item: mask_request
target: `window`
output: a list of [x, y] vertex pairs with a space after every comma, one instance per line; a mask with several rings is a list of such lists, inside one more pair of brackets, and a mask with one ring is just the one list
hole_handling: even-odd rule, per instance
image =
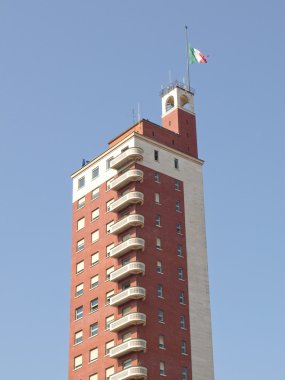
[[160, 194], [159, 193], [155, 193], [155, 202], [156, 204], [160, 204]]
[[156, 269], [157, 273], [163, 273], [162, 270], [162, 262], [161, 261], [157, 261]]
[[126, 257], [128, 258], [123, 258], [121, 261], [121, 265], [124, 266], [130, 263], [131, 261], [130, 257]]
[[123, 364], [122, 362], [123, 369], [127, 369], [127, 368], [131, 367], [132, 363], [132, 359], [128, 359], [124, 361], [123, 360]]
[[110, 380], [111, 375], [115, 374], [114, 373], [114, 367], [111, 367], [107, 368], [105, 372], [105, 376], [106, 380]]
[[157, 295], [159, 298], [163, 298], [163, 286], [162, 285], [158, 285], [157, 290]]
[[165, 363], [161, 361], [160, 364], [160, 375], [166, 375], [165, 368]]
[[106, 189], [107, 191], [110, 190], [112, 181], [113, 181], [113, 178], [109, 180], [106, 182]]
[[84, 288], [84, 284], [82, 282], [81, 284], [77, 285], [75, 289], [75, 296], [78, 297], [82, 295], [83, 293]]
[[106, 257], [109, 257], [111, 253], [111, 251], [114, 247], [114, 243], [111, 244], [106, 247]]
[[76, 264], [76, 274], [78, 274], [84, 271], [84, 261], [82, 261]]
[[123, 334], [122, 339], [123, 343], [124, 342], [128, 341], [132, 339], [132, 335], [131, 332], [130, 332]]
[[187, 380], [188, 378], [187, 372], [188, 372], [186, 367], [183, 367], [182, 370], [182, 380]]
[[96, 298], [90, 301], [90, 312], [92, 313], [98, 311], [98, 298]]
[[96, 373], [97, 374], [93, 374], [89, 376], [89, 380], [98, 380], [98, 374]]
[[131, 237], [131, 235], [130, 234], [126, 234], [128, 235], [124, 235], [122, 238], [123, 243], [124, 242], [130, 239]]
[[181, 343], [181, 353], [183, 354], [187, 354], [186, 345], [186, 341], [182, 340]]
[[110, 169], [110, 165], [112, 160], [113, 160], [113, 156], [111, 157], [110, 158], [106, 160], [106, 170]]
[[157, 249], [161, 249], [161, 239], [160, 238], [156, 238], [156, 247]]
[[163, 310], [160, 309], [158, 312], [158, 322], [163, 323], [164, 323], [164, 314]]
[[184, 316], [180, 316], [180, 327], [181, 329], [185, 329], [186, 328], [185, 325], [185, 317]]
[[79, 209], [84, 207], [85, 205], [85, 197], [82, 197], [82, 198], [78, 200], [77, 204], [77, 208]]
[[182, 228], [181, 223], [177, 223], [176, 226], [176, 230], [178, 234], [181, 234], [182, 232]]
[[90, 325], [90, 337], [92, 337], [98, 335], [98, 324], [97, 322]]
[[92, 349], [89, 352], [89, 362], [92, 362], [98, 359], [98, 349], [97, 347]]
[[184, 279], [184, 275], [183, 270], [182, 268], [178, 268], [178, 278], [179, 280], [183, 280]]
[[75, 320], [81, 319], [83, 316], [83, 306], [81, 306], [75, 309]]
[[159, 160], [159, 152], [156, 150], [154, 150], [154, 160], [157, 161]]
[[130, 281], [126, 281], [128, 282], [123, 283], [121, 287], [122, 287], [122, 290], [126, 290], [126, 289], [130, 288], [131, 284], [130, 286]]
[[77, 231], [78, 231], [84, 228], [85, 226], [85, 219], [84, 217], [80, 219], [77, 221]]
[[109, 330], [110, 329], [110, 325], [114, 320], [114, 315], [109, 315], [111, 316], [106, 317], [106, 330]]
[[82, 239], [78, 241], [76, 247], [77, 252], [82, 250], [84, 249], [84, 245], [85, 243], [84, 239]]
[[160, 349], [164, 349], [165, 348], [165, 344], [164, 337], [163, 335], [159, 335], [159, 347]]
[[106, 270], [106, 281], [110, 281], [110, 276], [111, 274], [114, 270], [114, 266], [110, 267]]
[[92, 191], [92, 195], [91, 196], [92, 200], [94, 200], [98, 198], [99, 196], [99, 188], [100, 187], [96, 188]]
[[80, 189], [85, 186], [85, 177], [84, 176], [78, 179], [78, 189]]
[[111, 228], [114, 224], [114, 221], [112, 221], [106, 224], [106, 232], [107, 234], [111, 233]]
[[157, 214], [155, 218], [155, 226], [159, 226], [160, 228], [161, 224], [161, 219], [160, 215]]
[[175, 190], [180, 191], [180, 181], [176, 179], [175, 178], [174, 186]]
[[94, 275], [96, 276], [91, 277], [90, 282], [90, 288], [92, 289], [96, 288], [99, 284], [99, 275]]
[[94, 243], [98, 241], [99, 239], [99, 230], [95, 230], [97, 231], [92, 232], [91, 237], [91, 242]]
[[106, 203], [106, 211], [109, 212], [110, 211], [110, 207], [111, 205], [114, 201], [114, 199], [112, 199], [107, 202]]
[[82, 342], [83, 340], [83, 331], [81, 330], [77, 332], [74, 335], [74, 344], [78, 344]]
[[110, 300], [111, 298], [114, 294], [114, 290], [112, 290], [106, 293], [106, 304], [110, 304]]
[[111, 348], [113, 348], [115, 344], [114, 345], [114, 340], [107, 342], [105, 346], [105, 354], [108, 355], [109, 355]]
[[91, 216], [91, 221], [94, 221], [99, 218], [99, 208], [96, 208], [96, 209], [92, 211]]
[[99, 252], [96, 252], [92, 254], [91, 257], [91, 266], [96, 265], [99, 261]]
[[185, 304], [185, 295], [183, 291], [181, 291], [179, 296], [179, 300], [180, 304]]
[[175, 169], [179, 169], [179, 161], [176, 157], [174, 160], [174, 165]]
[[181, 212], [181, 203], [178, 199], [176, 202], [176, 210], [177, 212]]
[[177, 247], [177, 255], [180, 257], [184, 256], [183, 255], [182, 245], [179, 244]]
[[75, 370], [82, 367], [82, 355], [80, 355], [74, 358], [74, 368]]
[[128, 307], [124, 307], [122, 310], [122, 315], [125, 316], [130, 313], [131, 313], [132, 309], [132, 307], [130, 306], [126, 306]]
[[156, 172], [155, 171], [154, 176], [155, 182], [160, 183], [160, 173]]
[[94, 179], [99, 176], [99, 166], [95, 167], [92, 171], [92, 179]]

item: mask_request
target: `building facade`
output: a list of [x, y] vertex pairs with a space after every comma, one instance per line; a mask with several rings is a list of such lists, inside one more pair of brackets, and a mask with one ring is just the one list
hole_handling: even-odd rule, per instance
[[202, 169], [203, 161], [198, 158], [193, 92], [183, 85], [175, 83], [162, 91], [162, 126], [143, 119], [108, 143], [109, 149], [73, 174], [73, 202], [69, 369], [69, 380], [113, 380], [142, 379], [157, 380], [164, 377], [175, 380], [214, 380], [208, 277], [203, 196]]

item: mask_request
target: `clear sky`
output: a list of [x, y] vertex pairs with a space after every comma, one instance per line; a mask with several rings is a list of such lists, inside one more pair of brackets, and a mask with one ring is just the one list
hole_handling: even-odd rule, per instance
[[209, 56], [209, 64], [191, 66], [192, 85], [196, 90], [195, 102], [198, 130], [199, 156], [205, 160], [204, 178], [214, 352], [216, 380], [285, 380], [285, 329], [284, 280], [285, 252], [284, 213], [285, 209], [284, 130], [284, 21], [285, 7], [283, 1], [247, 0], [184, 1], [156, 0], [151, 1], [45, 0], [0, 0], [0, 139], [1, 187], [0, 207], [1, 255], [1, 343], [0, 347], [1, 379], [18, 380], [67, 380], [70, 263], [71, 245], [71, 185], [70, 174], [80, 167], [82, 158], [91, 159], [106, 149], [109, 140], [133, 123], [132, 109], [140, 103], [141, 116], [160, 124], [161, 108], [159, 93], [162, 84], [168, 84], [170, 73], [172, 79], [182, 80], [186, 73], [184, 25], [188, 24], [191, 44]]

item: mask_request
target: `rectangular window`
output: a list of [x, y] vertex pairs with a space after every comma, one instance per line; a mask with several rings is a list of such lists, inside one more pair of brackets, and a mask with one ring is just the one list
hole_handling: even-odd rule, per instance
[[184, 316], [180, 316], [180, 327], [181, 329], [185, 329], [185, 317]]
[[163, 273], [162, 270], [162, 262], [161, 261], [157, 261], [156, 269], [157, 273]]
[[75, 309], [75, 320], [81, 319], [83, 316], [83, 306], [81, 306]]
[[96, 373], [97, 374], [93, 374], [89, 376], [89, 380], [98, 380], [98, 374]]
[[106, 182], [106, 191], [110, 190], [112, 181], [113, 181], [113, 178], [109, 180]]
[[113, 156], [111, 157], [110, 158], [106, 160], [106, 170], [110, 169], [111, 161], [113, 160]]
[[157, 214], [155, 218], [155, 226], [159, 226], [160, 228], [161, 224], [161, 219], [160, 215]]
[[109, 257], [111, 253], [111, 251], [114, 247], [114, 243], [111, 244], [106, 247], [106, 257]]
[[99, 252], [96, 252], [92, 254], [91, 257], [91, 266], [92, 266], [96, 265], [99, 261]]
[[77, 231], [78, 231], [84, 228], [85, 226], [85, 219], [84, 217], [80, 219], [77, 221]]
[[155, 171], [154, 176], [155, 182], [160, 183], [160, 173], [156, 172]]
[[164, 323], [164, 314], [163, 310], [160, 309], [158, 312], [158, 322], [163, 323]]
[[110, 300], [111, 298], [114, 294], [114, 290], [112, 290], [106, 293], [106, 304], [110, 304]]
[[123, 361], [122, 365], [123, 363], [123, 369], [127, 369], [127, 368], [131, 367], [132, 363], [132, 359], [128, 359], [124, 361]]
[[179, 161], [176, 157], [174, 160], [174, 165], [175, 169], [179, 169]]
[[76, 274], [80, 273], [84, 271], [84, 260], [76, 264]]
[[158, 285], [157, 290], [157, 295], [159, 298], [163, 298], [163, 286], [162, 285]]
[[112, 221], [106, 224], [106, 232], [107, 234], [111, 233], [111, 228], [114, 224], [114, 221]]
[[182, 232], [182, 228], [181, 223], [177, 223], [176, 226], [176, 230], [178, 234], [181, 234]]
[[111, 274], [114, 270], [114, 266], [111, 267], [106, 270], [106, 281], [109, 281], [110, 280], [110, 276]]
[[98, 311], [98, 298], [96, 298], [90, 301], [90, 312], [92, 313]]
[[110, 207], [111, 205], [114, 201], [114, 199], [112, 199], [107, 202], [106, 203], [106, 211], [109, 212], [110, 211]]
[[125, 258], [121, 259], [121, 265], [124, 266], [130, 263], [131, 261], [130, 257]]
[[132, 333], [130, 332], [123, 334], [122, 339], [123, 343], [124, 342], [128, 341], [132, 339]]
[[157, 161], [159, 160], [159, 152], [156, 150], [154, 150], [154, 160]]
[[182, 340], [181, 343], [181, 353], [183, 354], [187, 354], [186, 343], [186, 341]]
[[165, 344], [164, 337], [163, 335], [159, 335], [159, 347], [160, 349], [164, 349], [165, 348]]
[[187, 372], [188, 372], [186, 367], [183, 367], [182, 370], [182, 380], [187, 380], [188, 378]]
[[161, 249], [161, 239], [160, 238], [156, 238], [156, 247], [157, 249]]
[[78, 344], [82, 342], [83, 340], [83, 331], [81, 330], [77, 332], [74, 335], [74, 344]]
[[93, 289], [97, 287], [98, 287], [99, 283], [99, 275], [94, 275], [96, 276], [91, 277], [90, 282], [90, 288]]
[[110, 378], [114, 373], [114, 367], [110, 367], [106, 369], [105, 372], [105, 378], [106, 380], [110, 380]]
[[160, 204], [160, 194], [159, 193], [155, 193], [155, 202], [156, 204]]
[[97, 347], [92, 349], [89, 352], [89, 362], [92, 362], [98, 359], [98, 349]]
[[179, 300], [180, 304], [185, 304], [185, 295], [183, 291], [181, 291], [179, 296]]
[[165, 367], [165, 363], [161, 361], [160, 364], [160, 375], [166, 375]]
[[78, 297], [82, 295], [84, 290], [84, 284], [82, 283], [78, 285], [77, 285], [75, 289], [75, 296]]
[[99, 230], [95, 230], [97, 231], [92, 232], [91, 237], [91, 242], [94, 243], [98, 241], [99, 239]]
[[85, 197], [82, 197], [82, 198], [78, 200], [77, 204], [77, 208], [79, 209], [84, 207], [85, 205]]
[[91, 216], [91, 221], [94, 221], [99, 218], [99, 208], [96, 208], [96, 209], [92, 211]]
[[184, 279], [184, 275], [183, 270], [182, 268], [178, 268], [178, 278], [179, 280], [183, 280]]
[[78, 241], [76, 245], [76, 251], [78, 252], [84, 249], [85, 240], [83, 239], [82, 239]]
[[177, 247], [177, 255], [180, 257], [184, 256], [183, 255], [182, 245], [179, 244]]
[[80, 355], [74, 358], [74, 368], [75, 370], [82, 367], [82, 355]]
[[180, 191], [180, 181], [176, 179], [175, 178], [174, 187], [176, 191]]
[[78, 179], [78, 189], [80, 189], [85, 186], [85, 177], [84, 176]]
[[130, 306], [126, 306], [128, 307], [124, 307], [122, 310], [122, 315], [125, 316], [130, 313], [132, 312], [132, 307]]
[[176, 202], [176, 210], [177, 212], [181, 212], [181, 203], [178, 199]]
[[97, 322], [90, 325], [90, 337], [92, 337], [98, 335], [98, 324]]
[[107, 342], [105, 346], [105, 354], [108, 355], [109, 355], [111, 348], [113, 348], [115, 344], [114, 345], [114, 340]]
[[92, 171], [92, 179], [94, 179], [99, 176], [99, 166], [95, 167]]
[[114, 315], [109, 315], [111, 316], [106, 317], [106, 330], [109, 330], [110, 329], [110, 325], [114, 320]]
[[100, 187], [96, 188], [92, 191], [92, 195], [91, 196], [92, 200], [94, 200], [98, 198], [99, 196], [99, 188]]

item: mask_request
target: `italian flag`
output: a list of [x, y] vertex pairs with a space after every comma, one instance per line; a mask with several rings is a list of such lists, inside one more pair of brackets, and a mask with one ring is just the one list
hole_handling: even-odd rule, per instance
[[189, 46], [189, 63], [192, 64], [196, 62], [201, 63], [207, 63], [207, 61], [204, 55], [198, 50]]

